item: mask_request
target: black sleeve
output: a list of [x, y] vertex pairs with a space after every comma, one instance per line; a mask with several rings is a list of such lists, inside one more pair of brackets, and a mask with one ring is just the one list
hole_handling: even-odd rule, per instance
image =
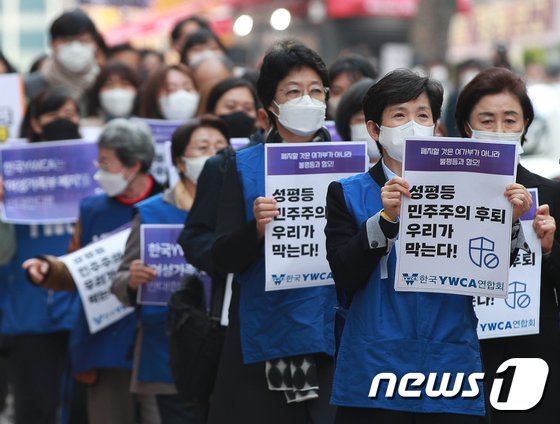
[[234, 272], [242, 272], [256, 260], [261, 254], [262, 242], [257, 241], [256, 220], [246, 221], [244, 198], [242, 185], [237, 170], [235, 159], [229, 162], [224, 175], [222, 189], [220, 195], [217, 219], [216, 239], [212, 247], [212, 257], [215, 269], [224, 274]]
[[218, 210], [219, 206], [219, 195], [221, 191], [223, 179], [223, 172], [222, 168], [227, 160], [226, 156], [221, 154], [208, 160], [203, 169], [197, 184], [197, 191], [195, 199], [178, 241], [183, 248], [186, 260], [197, 268], [202, 270], [215, 277], [219, 276], [213, 265], [211, 250], [215, 237]]
[[374, 249], [369, 247], [366, 226], [365, 222], [358, 226], [348, 210], [340, 183], [332, 182], [329, 186], [327, 194], [327, 221], [325, 229], [326, 239], [327, 259], [331, 268], [336, 285], [351, 294], [365, 286], [371, 274], [386, 251], [386, 247]]

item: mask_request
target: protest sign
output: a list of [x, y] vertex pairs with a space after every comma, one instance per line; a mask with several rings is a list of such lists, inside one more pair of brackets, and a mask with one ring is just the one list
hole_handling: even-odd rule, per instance
[[157, 276], [155, 280], [139, 287], [137, 298], [138, 304], [167, 305], [170, 297], [182, 284], [187, 275], [197, 274], [204, 284], [206, 299], [210, 299], [211, 279], [205, 274], [186, 262], [182, 248], [177, 241], [183, 228], [183, 224], [141, 224], [140, 229], [141, 259], [144, 264], [156, 270]]
[[410, 185], [411, 198], [403, 197], [401, 208], [395, 287], [397, 291], [411, 291], [434, 292], [503, 298], [507, 296], [511, 238], [512, 207], [504, 195], [506, 185], [515, 182], [516, 164], [516, 146], [514, 142], [494, 142], [469, 139], [431, 138], [427, 139], [407, 139], [405, 145], [403, 177]]
[[265, 149], [265, 186], [266, 196], [276, 198], [279, 214], [266, 228], [265, 239], [266, 278], [266, 291], [301, 288], [335, 284], [326, 258], [325, 237], [325, 202], [328, 185], [333, 181], [363, 172], [367, 169], [366, 142], [327, 142], [325, 143], [294, 143], [266, 144]]
[[96, 169], [94, 161], [97, 157], [97, 147], [95, 143], [81, 140], [47, 142], [10, 145], [0, 149], [1, 172], [4, 183], [4, 200], [2, 204], [2, 221], [21, 224], [49, 224], [76, 221], [79, 213], [79, 203], [82, 198], [94, 194], [99, 187], [93, 179]]
[[24, 112], [24, 94], [22, 77], [19, 74], [13, 73], [7, 74], [0, 74], [0, 92], [3, 94], [0, 97], [0, 142], [3, 142], [10, 138], [15, 138], [19, 136], [21, 123]]
[[480, 339], [536, 334], [539, 332], [541, 272], [542, 251], [540, 242], [532, 226], [538, 203], [538, 194], [537, 189], [530, 188], [529, 191], [534, 199], [531, 209], [523, 215], [520, 219], [526, 241], [529, 245], [530, 253], [520, 250], [511, 267], [510, 266], [508, 297], [504, 299], [476, 296], [473, 300], [478, 321], [477, 332]]
[[134, 308], [124, 306], [111, 292], [112, 281], [121, 262], [127, 240], [130, 233], [130, 227], [90, 244], [74, 252], [60, 258], [66, 265], [78, 289], [90, 332], [93, 334], [114, 323], [134, 311]]

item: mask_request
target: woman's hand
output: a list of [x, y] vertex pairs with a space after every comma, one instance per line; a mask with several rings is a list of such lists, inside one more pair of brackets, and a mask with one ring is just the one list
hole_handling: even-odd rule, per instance
[[39, 285], [43, 284], [48, 273], [50, 269], [50, 264], [46, 260], [38, 258], [32, 258], [23, 262], [22, 267], [25, 271], [26, 270], [32, 282]]
[[555, 219], [549, 214], [549, 205], [543, 204], [537, 208], [537, 211], [533, 223], [533, 227], [540, 241], [543, 254], [549, 253], [551, 252], [554, 240], [554, 236], [556, 229]]
[[395, 177], [385, 183], [381, 190], [381, 197], [385, 213], [387, 214], [391, 221], [396, 221], [400, 214], [401, 200], [401, 196], [405, 196], [410, 198], [409, 185], [405, 180], [399, 177]]
[[506, 185], [506, 190], [504, 194], [513, 207], [512, 222], [514, 223], [526, 212], [531, 208], [532, 202], [532, 197], [525, 187], [522, 185], [517, 183]]
[[132, 261], [130, 267], [130, 275], [128, 285], [132, 290], [136, 290], [141, 285], [148, 283], [154, 279], [157, 275], [157, 273], [154, 269], [143, 264], [141, 260], [137, 259]]
[[260, 241], [264, 237], [265, 231], [265, 226], [271, 222], [279, 213], [276, 200], [272, 197], [259, 197], [254, 201], [253, 208], [253, 212], [256, 221], [257, 237]]

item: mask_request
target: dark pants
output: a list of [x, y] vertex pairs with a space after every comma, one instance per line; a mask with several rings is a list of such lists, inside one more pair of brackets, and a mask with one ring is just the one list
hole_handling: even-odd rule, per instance
[[178, 395], [157, 395], [156, 398], [161, 424], [205, 424], [208, 410], [208, 406], [204, 404], [188, 404], [181, 399]]
[[10, 366], [11, 380], [13, 384], [15, 405], [15, 421], [19, 424], [56, 424], [60, 398], [62, 377], [67, 361], [68, 332], [59, 332], [55, 333], [31, 335], [20, 335], [11, 337], [11, 347]]
[[383, 409], [339, 407], [337, 409], [335, 424], [437, 424], [484, 424], [484, 417], [479, 416], [441, 413], [419, 413], [396, 411]]

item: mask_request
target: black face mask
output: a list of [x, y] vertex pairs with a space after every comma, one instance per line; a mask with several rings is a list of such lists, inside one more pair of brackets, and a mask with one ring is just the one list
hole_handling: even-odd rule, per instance
[[63, 118], [59, 118], [47, 124], [42, 127], [42, 138], [47, 141], [79, 139], [81, 138], [81, 136], [78, 129], [78, 125], [71, 121]]
[[220, 115], [219, 117], [226, 122], [229, 130], [229, 134], [231, 138], [247, 138], [251, 136], [256, 130], [255, 123], [255, 119], [246, 114], [245, 112], [240, 111], [225, 115]]

